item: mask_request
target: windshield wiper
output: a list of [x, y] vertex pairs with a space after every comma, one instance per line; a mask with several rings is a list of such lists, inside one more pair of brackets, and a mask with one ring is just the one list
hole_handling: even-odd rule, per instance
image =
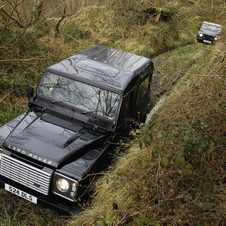
[[70, 103], [71, 105], [71, 102], [70, 101], [60, 100], [55, 100], [51, 101], [52, 104], [59, 103]]
[[85, 111], [81, 113], [81, 114], [85, 115], [89, 113], [96, 113], [92, 110], [90, 111]]

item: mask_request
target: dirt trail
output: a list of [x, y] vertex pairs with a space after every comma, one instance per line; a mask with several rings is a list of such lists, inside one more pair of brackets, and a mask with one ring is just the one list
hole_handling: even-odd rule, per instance
[[151, 87], [151, 100], [152, 106], [153, 108], [155, 104], [158, 100], [166, 91], [167, 90], [162, 90], [164, 89], [160, 87], [160, 83], [163, 76], [161, 73], [156, 70], [159, 67], [170, 57], [169, 52], [165, 52], [157, 56], [150, 60], [152, 60], [153, 61], [155, 69], [153, 75]]
[[[171, 50], [165, 51], [160, 53], [152, 58], [150, 59], [153, 61], [155, 69], [153, 74], [151, 90], [151, 98], [154, 103], [164, 94], [168, 91], [169, 87], [172, 87], [172, 85], [175, 85], [178, 79], [182, 77], [181, 76], [179, 72], [170, 78], [166, 80], [164, 80], [164, 85], [163, 83], [161, 87], [160, 85], [161, 83], [161, 79], [165, 76], [156, 70], [159, 67], [167, 60], [171, 57], [171, 53], [174, 51], [177, 51], [178, 48], [174, 48]], [[193, 45], [197, 45], [195, 44], [191, 43], [184, 46]], [[187, 65], [190, 66], [192, 65]]]
[[168, 88], [175, 84], [179, 77], [180, 77], [179, 75], [177, 79], [173, 78], [169, 79], [161, 88], [161, 79], [165, 76], [160, 73], [160, 72], [156, 70], [158, 67], [162, 66], [163, 63], [170, 58], [170, 52], [174, 51], [175, 50], [171, 50], [160, 54], [153, 58], [152, 60], [154, 64], [155, 69], [153, 75], [151, 87], [151, 109], [146, 119], [145, 124], [149, 124], [148, 123], [152, 117], [157, 111], [160, 106], [164, 103], [165, 99], [166, 98], [162, 97], [168, 90]]

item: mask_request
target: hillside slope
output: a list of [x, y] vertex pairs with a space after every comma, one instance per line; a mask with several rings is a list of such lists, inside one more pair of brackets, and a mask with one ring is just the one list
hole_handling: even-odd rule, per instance
[[225, 96], [226, 92], [225, 61], [225, 51], [220, 51], [226, 47], [224, 41], [214, 46], [196, 45], [179, 48], [169, 53], [167, 59], [157, 70], [158, 75], [164, 74], [165, 81], [161, 81], [161, 85], [165, 86], [167, 76], [179, 78], [176, 84], [166, 95], [164, 103], [147, 127], [143, 127], [131, 146], [112, 169], [97, 184], [97, 191], [92, 208], [74, 217], [73, 225], [155, 225], [225, 225], [225, 175], [226, 135], [226, 105]]

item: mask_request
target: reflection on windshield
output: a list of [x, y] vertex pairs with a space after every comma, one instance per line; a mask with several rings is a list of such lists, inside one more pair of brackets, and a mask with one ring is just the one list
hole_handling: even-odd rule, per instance
[[207, 23], [203, 23], [202, 25], [202, 29], [208, 30], [213, 32], [216, 33], [220, 33], [221, 31], [221, 27], [220, 26], [216, 26], [212, 24]]
[[52, 99], [57, 102], [64, 102], [82, 110], [84, 113], [91, 112], [106, 118], [114, 120], [117, 113], [120, 99], [120, 95], [116, 93], [93, 86], [61, 76], [49, 72], [45, 73], [45, 74], [39, 89], [38, 94]]

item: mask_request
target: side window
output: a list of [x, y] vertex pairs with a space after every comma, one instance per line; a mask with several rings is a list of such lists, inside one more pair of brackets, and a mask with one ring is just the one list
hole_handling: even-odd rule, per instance
[[149, 86], [149, 81], [150, 77], [147, 77], [138, 87], [137, 95], [137, 99], [136, 103], [138, 104], [142, 99], [145, 94], [147, 93]]
[[124, 118], [127, 117], [130, 111], [130, 105], [131, 97], [132, 93], [128, 94], [123, 100], [123, 101], [120, 112], [119, 117], [118, 125], [120, 125], [123, 121]]
[[138, 87], [134, 88], [134, 89], [131, 94], [130, 107], [131, 112], [134, 108], [135, 110], [136, 104], [136, 99], [137, 91]]
[[129, 94], [124, 98], [128, 98], [128, 101], [130, 108], [129, 110], [131, 111], [136, 107], [136, 103], [137, 89], [138, 88], [137, 85], [140, 81], [140, 77], [138, 76], [136, 76], [130, 83], [127, 87], [125, 91], [125, 93], [129, 92]]
[[149, 71], [151, 70], [151, 66], [149, 66], [143, 70], [140, 74], [141, 80], [148, 72]]

